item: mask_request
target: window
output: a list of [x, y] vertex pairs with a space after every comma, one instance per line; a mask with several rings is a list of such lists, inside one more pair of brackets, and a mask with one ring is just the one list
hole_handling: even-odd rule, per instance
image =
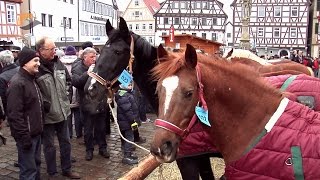
[[191, 2], [191, 9], [195, 9], [196, 5], [196, 2]]
[[[86, 6], [87, 2], [88, 1], [84, 0], [82, 2], [82, 10], [85, 11], [86, 10]], [[84, 28], [84, 25], [83, 26]], [[83, 33], [84, 33], [84, 32], [83, 31]]]
[[132, 24], [129, 24], [129, 30], [132, 30]]
[[256, 36], [260, 37], [264, 37], [264, 28], [259, 27], [258, 30], [258, 35]]
[[136, 24], [136, 30], [139, 30], [139, 24]]
[[180, 5], [181, 9], [186, 9], [186, 4], [183, 2], [182, 1]]
[[70, 4], [73, 4], [73, 0], [70, 0]]
[[72, 18], [68, 18], [68, 26], [70, 30], [72, 28], [71, 24], [72, 26]]
[[135, 6], [139, 6], [139, 0], [135, 0], [135, 2], [134, 0]]
[[281, 7], [279, 6], [275, 6], [274, 9], [274, 17], [281, 17]]
[[212, 21], [212, 25], [217, 25], [217, 18], [213, 18]]
[[54, 27], [52, 25], [52, 21], [53, 15], [48, 15], [48, 26], [50, 27]]
[[139, 17], [139, 11], [135, 11], [135, 17]]
[[260, 7], [262, 6], [258, 7], [258, 17], [265, 17], [265, 7]]
[[192, 36], [197, 36], [196, 33], [192, 33]]
[[193, 25], [197, 25], [197, 18], [192, 18], [192, 20], [191, 24]]
[[164, 18], [164, 24], [169, 24], [168, 21], [169, 21], [168, 18]]
[[280, 28], [274, 28], [273, 32], [273, 36], [276, 38], [279, 38], [280, 36]]
[[295, 27], [291, 27], [290, 30], [290, 38], [297, 38], [297, 28]]
[[180, 24], [180, 18], [174, 18], [174, 24]]
[[196, 4], [196, 8], [199, 9], [201, 9], [201, 2], [197, 2]]
[[217, 40], [217, 34], [216, 33], [212, 33], [212, 40], [215, 41]]
[[206, 39], [206, 33], [202, 33], [202, 38]]
[[298, 7], [291, 7], [291, 16], [294, 17], [298, 17]]
[[146, 24], [142, 24], [142, 30], [146, 30]]
[[66, 0], [63, 0], [63, 2], [66, 2]]
[[153, 38], [151, 37], [149, 37], [149, 43], [153, 44], [151, 43], [153, 43]]
[[8, 4], [6, 5], [7, 11], [7, 22], [10, 23], [15, 24], [16, 22], [16, 12], [15, 5], [13, 4]]
[[42, 26], [46, 26], [46, 14], [43, 14], [42, 12], [41, 16]]
[[149, 30], [152, 30], [153, 28], [153, 24], [149, 24]]
[[203, 2], [203, 9], [208, 9], [208, 3], [207, 2]]
[[206, 18], [202, 18], [202, 24], [203, 26], [207, 25], [207, 19]]
[[227, 33], [227, 38], [231, 38], [231, 33]]

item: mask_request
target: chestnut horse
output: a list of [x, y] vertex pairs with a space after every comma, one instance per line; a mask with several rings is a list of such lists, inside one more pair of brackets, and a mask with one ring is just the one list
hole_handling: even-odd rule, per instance
[[314, 76], [313, 70], [311, 68], [301, 64], [288, 60], [281, 60], [276, 62], [270, 63], [264, 59], [261, 58], [257, 56], [251, 52], [247, 50], [237, 49], [231, 49], [230, 51], [226, 53], [223, 57], [234, 62], [238, 62], [246, 64], [250, 66], [251, 66], [264, 77], [280, 75], [287, 74], [297, 75], [298, 74], [305, 74], [310, 76]]
[[[159, 98], [159, 115], [155, 123], [158, 128], [155, 131], [153, 141], [151, 145], [151, 153], [161, 162], [171, 162], [175, 160], [179, 145], [190, 129], [197, 120], [195, 113], [197, 108], [198, 115], [204, 122], [205, 128], [215, 140], [216, 146], [223, 155], [226, 165], [226, 179], [320, 179], [320, 173], [318, 169], [320, 165], [320, 114], [303, 105], [289, 100], [282, 95], [280, 91], [268, 85], [260, 76], [245, 65], [239, 64], [231, 64], [225, 61], [216, 61], [196, 53], [195, 49], [191, 45], [187, 45], [185, 53], [169, 53], [160, 47], [158, 53], [160, 64], [153, 69], [153, 74], [158, 81], [157, 90]], [[205, 119], [206, 113], [206, 109], [209, 117]], [[206, 119], [210, 125], [205, 125]]]

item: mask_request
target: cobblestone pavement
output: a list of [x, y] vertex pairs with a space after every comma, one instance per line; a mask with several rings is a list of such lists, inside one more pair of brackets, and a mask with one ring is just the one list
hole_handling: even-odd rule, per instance
[[[106, 159], [98, 155], [98, 150], [97, 146], [94, 152], [94, 156], [92, 161], [85, 161], [85, 147], [83, 144], [83, 139], [71, 138], [72, 148], [72, 156], [78, 161], [73, 164], [72, 170], [80, 174], [82, 178], [87, 180], [96, 179], [103, 180], [108, 179], [109, 180], [117, 179], [135, 166], [125, 165], [121, 163], [122, 158], [120, 137], [117, 133], [115, 123], [112, 123], [112, 130], [111, 135], [107, 136], [108, 149], [111, 155], [110, 159]], [[7, 145], [0, 146], [0, 180], [19, 179], [19, 169], [13, 165], [16, 160], [17, 162], [17, 151], [14, 139], [10, 135], [10, 131], [8, 127], [4, 127], [2, 131], [7, 138], [8, 136]], [[150, 143], [152, 136], [154, 128], [153, 123], [143, 123], [139, 130], [141, 136], [147, 138], [147, 142], [141, 145], [149, 150]], [[42, 153], [41, 175], [41, 179], [48, 179], [46, 172], [46, 166], [44, 158]], [[137, 148], [135, 153], [141, 158], [147, 155], [148, 152]], [[59, 148], [57, 140], [56, 140], [58, 167], [58, 172], [61, 174], [59, 155]], [[155, 119], [155, 114], [148, 114], [147, 117], [153, 120]], [[66, 179], [66, 178], [59, 174], [55, 179], [59, 180]]]

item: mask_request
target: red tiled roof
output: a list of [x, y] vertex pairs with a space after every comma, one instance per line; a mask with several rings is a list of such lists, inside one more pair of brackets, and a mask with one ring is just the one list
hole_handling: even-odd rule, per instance
[[160, 5], [160, 3], [156, 0], [144, 0], [144, 2], [148, 8], [151, 13], [154, 14], [158, 9], [159, 11]]

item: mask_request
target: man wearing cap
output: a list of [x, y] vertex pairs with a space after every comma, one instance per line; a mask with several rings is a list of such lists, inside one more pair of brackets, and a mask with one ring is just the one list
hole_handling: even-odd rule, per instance
[[21, 49], [20, 47], [14, 46], [11, 50], [11, 51], [13, 54], [14, 58], [14, 62], [18, 65], [19, 65], [18, 56], [19, 53]]
[[40, 64], [40, 60], [36, 52], [26, 47], [25, 46], [19, 55], [21, 69], [12, 77], [11, 82], [8, 88], [7, 97], [8, 102], [7, 105], [7, 114], [12, 136], [14, 137], [18, 151], [18, 161], [20, 170], [19, 175], [19, 179], [40, 179], [41, 149], [41, 134], [43, 130], [42, 101], [40, 90], [35, 82], [35, 75], [38, 71]]
[[81, 177], [76, 173], [72, 172], [71, 167], [71, 146], [69, 133], [67, 119], [71, 112], [70, 107], [69, 94], [72, 94], [71, 78], [66, 67], [55, 54], [56, 47], [54, 41], [46, 37], [39, 40], [36, 44], [36, 49], [40, 56], [40, 60], [41, 64], [39, 68], [39, 72], [36, 76], [36, 81], [39, 86], [41, 93], [43, 97], [45, 114], [44, 117], [44, 130], [42, 136], [44, 157], [45, 157], [47, 168], [47, 172], [52, 179], [55, 179], [57, 174], [56, 149], [54, 143], [55, 134], [58, 138], [60, 149], [60, 156], [62, 175], [72, 179], [78, 179]]
[[9, 83], [9, 82], [14, 75], [18, 72], [19, 68], [14, 62], [14, 58], [13, 53], [8, 50], [5, 50], [0, 52], [0, 64], [2, 67], [2, 72], [0, 75], [0, 96], [3, 104], [3, 108], [0, 112], [0, 121], [5, 119], [6, 108], [7, 102], [6, 93]]

